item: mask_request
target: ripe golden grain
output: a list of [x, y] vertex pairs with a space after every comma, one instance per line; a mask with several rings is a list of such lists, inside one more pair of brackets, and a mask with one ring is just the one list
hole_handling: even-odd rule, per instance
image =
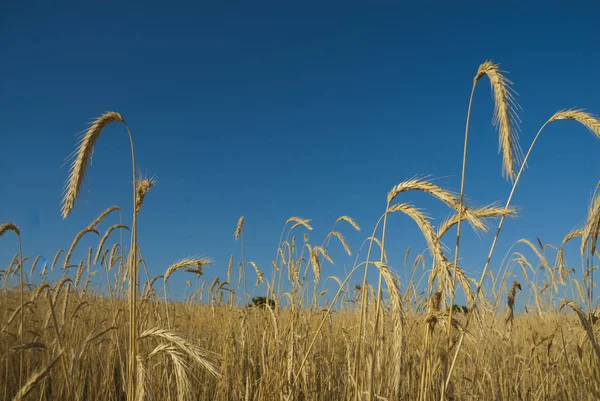
[[120, 114], [115, 112], [106, 112], [93, 122], [90, 127], [80, 139], [77, 149], [72, 155], [73, 160], [70, 167], [69, 173], [69, 177], [66, 182], [61, 206], [63, 218], [66, 218], [73, 208], [83, 182], [88, 165], [91, 161], [94, 146], [104, 128], [111, 123], [118, 122], [125, 123]]
[[140, 177], [137, 182], [136, 196], [135, 207], [135, 214], [138, 215], [141, 208], [143, 204], [144, 199], [149, 190], [159, 182], [154, 178], [145, 179]]
[[503, 155], [503, 174], [512, 180], [515, 178], [515, 172], [514, 165], [520, 161], [521, 156], [521, 152], [518, 139], [518, 117], [516, 111], [519, 107], [514, 97], [512, 87], [512, 82], [504, 77], [497, 64], [490, 61], [485, 61], [479, 68], [475, 78], [475, 82], [485, 75], [489, 78], [495, 104], [493, 123], [499, 132], [499, 150], [501, 150]]
[[89, 224], [88, 228], [94, 228], [104, 220], [108, 215], [114, 211], [120, 211], [119, 207], [118, 207], [114, 205], [108, 208], [96, 218], [93, 222]]
[[123, 224], [115, 224], [107, 229], [107, 230], [101, 239], [94, 259], [94, 263], [98, 263], [98, 260], [100, 256], [103, 251], [103, 248], [105, 243], [112, 232], [117, 229], [123, 229], [129, 231], [130, 231], [129, 227]]
[[235, 232], [234, 233], [234, 237], [237, 241], [238, 240], [242, 231], [244, 223], [244, 218], [245, 217], [241, 216], [238, 221]]
[[169, 267], [166, 271], [164, 278], [165, 284], [171, 275], [178, 270], [193, 267], [195, 267], [199, 269], [204, 266], [212, 262], [212, 260], [208, 258], [184, 258], [175, 263]]

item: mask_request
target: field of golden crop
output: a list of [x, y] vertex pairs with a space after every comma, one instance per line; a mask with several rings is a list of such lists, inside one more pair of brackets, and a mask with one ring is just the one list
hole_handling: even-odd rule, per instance
[[[194, 280], [202, 277], [210, 258], [182, 259], [158, 276], [150, 277], [137, 238], [137, 218], [143, 218], [143, 201], [156, 182], [136, 175], [134, 133], [119, 113], [109, 111], [95, 120], [76, 147], [64, 194], [61, 212], [66, 219], [77, 201], [95, 144], [108, 124], [122, 124], [131, 142], [134, 213], [130, 221], [109, 225], [110, 219], [121, 210], [116, 205], [101, 213], [96, 220], [85, 225], [73, 242], [57, 252], [50, 266], [41, 266], [34, 250], [27, 249], [27, 233], [11, 222], [0, 225], [2, 247], [14, 246], [14, 257], [0, 273], [0, 400], [428, 400], [600, 400], [600, 348], [598, 344], [598, 316], [593, 304], [593, 273], [600, 222], [600, 196], [594, 195], [584, 227], [566, 234], [564, 240], [556, 246], [525, 238], [518, 241], [535, 255], [535, 261], [518, 252], [509, 253], [500, 266], [489, 266], [505, 218], [517, 215], [510, 203], [530, 154], [545, 127], [558, 120], [572, 120], [600, 138], [600, 120], [582, 110], [559, 110], [543, 125], [525, 155], [518, 144], [511, 84], [494, 63], [485, 61], [476, 72], [467, 113], [461, 187], [457, 194], [422, 178], [410, 178], [389, 189], [386, 208], [359, 250], [350, 248], [343, 233], [362, 230], [350, 216], [341, 216], [320, 243], [313, 243], [311, 220], [293, 216], [285, 222], [271, 268], [264, 271], [245, 258], [243, 216], [231, 230], [239, 244], [231, 258], [227, 274], [204, 284], [181, 301], [171, 300], [165, 286], [173, 275], [187, 275]], [[495, 105], [494, 115], [503, 157], [503, 173], [514, 183], [504, 206], [472, 206], [463, 201], [472, 96], [484, 76], [491, 82]], [[409, 273], [403, 282], [397, 269], [390, 267], [386, 253], [387, 217], [394, 212], [406, 215], [418, 226], [428, 247], [416, 256], [407, 251], [403, 269]], [[487, 231], [494, 217], [498, 224], [481, 276], [471, 277], [458, 265], [461, 229]], [[427, 193], [456, 213], [435, 228], [425, 212], [409, 202], [410, 190]], [[334, 241], [350, 255], [358, 255], [347, 276], [330, 276], [321, 267], [334, 263], [328, 249]], [[264, 283], [275, 305], [246, 305], [252, 287]], [[580, 240], [580, 268], [571, 268], [566, 261], [565, 243]], [[77, 246], [83, 236], [97, 235], [99, 245], [84, 252]], [[465, 297], [467, 305], [455, 307], [457, 291]], [[61, 273], [62, 279], [50, 283], [49, 271]], [[257, 282], [248, 282], [246, 269], [252, 269]], [[335, 282], [334, 290], [324, 291], [323, 282]], [[458, 235], [450, 240], [446, 234], [453, 227]], [[526, 312], [515, 313], [518, 300]], [[369, 270], [379, 279], [369, 283]], [[525, 282], [515, 281], [515, 269]]]

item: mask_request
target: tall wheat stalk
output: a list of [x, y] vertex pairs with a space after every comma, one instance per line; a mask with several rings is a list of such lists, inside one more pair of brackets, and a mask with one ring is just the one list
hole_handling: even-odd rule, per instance
[[242, 257], [241, 265], [241, 269], [240, 274], [243, 275], [245, 299], [245, 303], [248, 304], [247, 278], [246, 269], [245, 259], [244, 238], [244, 232], [243, 228], [245, 220], [243, 216], [241, 216], [238, 221], [234, 235], [236, 241], [241, 238], [241, 259]]
[[65, 219], [72, 210], [80, 192], [88, 165], [90, 163], [94, 147], [102, 131], [107, 125], [117, 122], [121, 123], [126, 127], [130, 142], [132, 163], [132, 169], [133, 211], [131, 237], [131, 260], [129, 276], [129, 318], [130, 322], [129, 333], [127, 392], [128, 401], [134, 401], [136, 397], [136, 348], [138, 331], [137, 312], [137, 279], [138, 275], [137, 256], [137, 186], [134, 144], [130, 128], [119, 113], [110, 111], [103, 114], [92, 123], [90, 127], [82, 136], [75, 151], [71, 156], [73, 160], [70, 167], [69, 177], [66, 182], [62, 202], [62, 215]]
[[[503, 153], [503, 171], [510, 179], [514, 179], [514, 164], [519, 152], [518, 140], [515, 129], [517, 125], [513, 113], [517, 105], [511, 92], [510, 81], [503, 76], [497, 65], [487, 60], [480, 66], [474, 79], [468, 107], [464, 141], [460, 196], [460, 207], [458, 215], [456, 244], [454, 258], [454, 265], [450, 301], [450, 305], [454, 305], [456, 278], [458, 265], [462, 217], [464, 204], [465, 181], [469, 130], [469, 126], [473, 97], [477, 83], [484, 75], [488, 76], [494, 95], [495, 106], [493, 123], [499, 129], [499, 146]], [[453, 308], [449, 309], [447, 329], [448, 343], [448, 352], [452, 344], [452, 324]], [[444, 380], [440, 399], [444, 401], [446, 394], [445, 381]], [[448, 358], [444, 358], [444, 376], [447, 376]]]

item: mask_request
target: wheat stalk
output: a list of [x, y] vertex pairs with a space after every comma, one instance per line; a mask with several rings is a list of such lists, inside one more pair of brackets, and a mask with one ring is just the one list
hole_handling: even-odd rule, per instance
[[164, 282], [166, 283], [171, 275], [175, 272], [179, 270], [191, 267], [196, 267], [199, 269], [208, 264], [212, 262], [212, 260], [208, 258], [185, 258], [178, 261], [171, 265], [166, 271], [164, 278]]
[[15, 234], [20, 235], [20, 231], [18, 227], [15, 224], [11, 223], [5, 223], [1, 225], [0, 226], [0, 239], [6, 232], [11, 231], [13, 231]]
[[412, 218], [417, 224], [425, 239], [436, 265], [442, 265], [447, 260], [443, 252], [442, 247], [428, 218], [421, 210], [416, 208], [410, 204], [406, 203], [400, 203], [391, 206], [388, 210], [388, 213], [402, 212]]
[[111, 123], [118, 122], [125, 123], [120, 114], [115, 112], [106, 112], [93, 122], [90, 127], [81, 138], [76, 151], [71, 156], [73, 160], [70, 167], [69, 177], [65, 185], [64, 193], [62, 203], [62, 212], [63, 218], [66, 218], [73, 208], [82, 186], [88, 165], [91, 161], [94, 146], [104, 128]]
[[564, 306], [569, 306], [577, 315], [584, 329], [597, 357], [600, 363], [600, 347], [597, 343], [592, 325], [580, 307], [572, 301], [568, 300], [564, 300], [559, 310], [563, 310]]
[[109, 262], [107, 270], [109, 270], [110, 271], [117, 260], [117, 253], [120, 247], [121, 246], [117, 243], [112, 246], [108, 260]]
[[32, 266], [30, 270], [30, 277], [34, 275], [33, 274], [37, 266], [37, 264], [41, 258], [41, 255], [38, 255], [34, 260], [32, 264]]
[[[64, 188], [61, 209], [63, 218], [67, 217], [72, 210], [80, 192], [88, 165], [91, 160], [93, 149], [103, 129], [111, 123], [120, 122], [126, 127], [130, 143], [132, 157], [133, 203], [135, 212], [136, 198], [136, 170], [134, 144], [130, 129], [120, 114], [110, 111], [103, 114], [93, 122], [90, 127], [82, 136], [76, 149], [71, 156], [72, 160], [69, 171], [69, 175]], [[128, 374], [127, 395], [129, 401], [135, 400], [135, 384], [136, 364], [135, 357], [137, 353], [135, 348], [138, 329], [137, 314], [137, 299], [138, 295], [137, 286], [138, 273], [136, 260], [137, 256], [137, 223], [136, 214], [134, 211], [132, 225], [131, 245], [132, 255], [132, 274], [130, 274], [129, 307], [130, 312]]]
[[191, 384], [188, 375], [190, 368], [185, 358], [185, 353], [175, 346], [163, 343], [158, 345], [149, 355], [147, 359], [159, 354], [163, 353], [170, 357], [174, 367], [175, 381], [177, 390], [178, 400], [183, 401], [191, 398], [190, 394], [191, 390]]
[[256, 286], [257, 286], [262, 283], [263, 283], [264, 279], [264, 273], [262, 273], [255, 262], [251, 261], [248, 263], [254, 268], [255, 272], [257, 275], [257, 281], [255, 285]]
[[334, 236], [338, 239], [344, 248], [344, 249], [349, 256], [351, 256], [351, 251], [348, 245], [348, 244], [342, 234], [336, 231], [333, 231], [328, 234], [327, 238]]
[[115, 205], [113, 205], [105, 210], [105, 211], [96, 218], [93, 222], [88, 225], [88, 228], [94, 228], [104, 220], [108, 215], [114, 211], [120, 211], [119, 207]]
[[[514, 181], [514, 162], [520, 158], [521, 152], [518, 143], [518, 136], [517, 131], [518, 127], [516, 111], [518, 105], [515, 100], [511, 88], [512, 82], [504, 77], [496, 64], [490, 61], [486, 61], [480, 66], [474, 79], [468, 107], [464, 141], [460, 195], [457, 228], [456, 245], [454, 257], [454, 266], [458, 266], [462, 217], [464, 200], [467, 153], [470, 117], [473, 98], [477, 82], [486, 74], [489, 78], [495, 102], [493, 124], [499, 132], [499, 150], [502, 150], [503, 158], [503, 166], [502, 173]], [[446, 378], [442, 383], [442, 401], [446, 394], [446, 387], [450, 380], [451, 372], [447, 374], [448, 366], [448, 358], [444, 358], [444, 374]], [[452, 345], [452, 320], [453, 309], [451, 309], [448, 318], [447, 348], [449, 352]], [[452, 277], [450, 305], [453, 305], [455, 294], [454, 290], [456, 281], [456, 274]]]
[[291, 217], [286, 221], [286, 225], [290, 223], [296, 223], [290, 228], [290, 232], [291, 231], [298, 227], [302, 226], [309, 230], [309, 231], [313, 229], [312, 228], [309, 223], [312, 221], [309, 219], [305, 219], [297, 217]]
[[341, 216], [336, 220], [336, 224], [337, 223], [341, 221], [344, 221], [350, 224], [356, 231], [360, 231], [360, 227], [351, 217], [347, 216]]
[[61, 253], [65, 251], [63, 249], [59, 249], [55, 255], [53, 259], [53, 261], [51, 265], [51, 269], [49, 270], [53, 271], [56, 264]]
[[[387, 198], [389, 204], [401, 193], [408, 191], [419, 191], [424, 192], [438, 199], [457, 212], [461, 211], [461, 201], [457, 198], [455, 194], [440, 187], [428, 181], [417, 178], [413, 178], [400, 183], [393, 187], [389, 193]], [[474, 229], [485, 231], [485, 226], [477, 216], [469, 209], [465, 208], [463, 211], [466, 220], [472, 225]]]
[[154, 178], [144, 179], [146, 178], [138, 178], [137, 188], [136, 190], [137, 194], [135, 202], [135, 214], [138, 215], [141, 208], [143, 204], [144, 199], [149, 190], [159, 182]]
[[513, 282], [507, 296], [508, 313], [504, 323], [508, 325], [512, 331], [512, 325], [514, 317], [514, 308], [516, 293], [517, 288], [522, 291], [522, 287], [518, 281], [513, 281]]
[[495, 102], [493, 124], [499, 131], [499, 149], [501, 149], [503, 154], [503, 174], [506, 174], [511, 180], [515, 177], [514, 168], [514, 164], [519, 162], [521, 152], [518, 142], [518, 117], [516, 111], [519, 107], [513, 95], [512, 82], [504, 77], [498, 65], [490, 61], [487, 61], [481, 64], [475, 77], [475, 82], [485, 75], [489, 78]]
[[103, 250], [103, 248], [108, 238], [113, 231], [117, 229], [124, 229], [128, 231], [130, 231], [129, 227], [123, 224], [115, 224], [107, 229], [105, 233], [102, 237], [99, 244], [94, 260], [94, 264], [98, 263], [99, 258]]
[[220, 378], [220, 372], [214, 361], [217, 359], [217, 354], [204, 349], [193, 343], [188, 339], [181, 335], [165, 329], [157, 328], [149, 328], [139, 335], [140, 342], [146, 338], [154, 338], [161, 339], [171, 344], [176, 347], [203, 368], [215, 378]]
[[[497, 217], [504, 217], [502, 216], [511, 217], [516, 216], [516, 209], [508, 209], [503, 207], [487, 206], [483, 206], [485, 207], [475, 209], [471, 209], [472, 214], [478, 219], [481, 219]], [[452, 227], [458, 223], [459, 214], [457, 213], [446, 219], [440, 226], [437, 231], [437, 237], [441, 239]], [[485, 227], [484, 232], [487, 232], [487, 227], [483, 221], [481, 222]], [[465, 218], [463, 215], [462, 217], [463, 221]]]
[[136, 397], [137, 397], [136, 401], [144, 401], [146, 398], [146, 393], [148, 392], [147, 388], [148, 382], [147, 384], [147, 379], [148, 373], [145, 367], [143, 358], [138, 354], [136, 358], [138, 373], [136, 385]]
[[561, 245], [563, 245], [575, 238], [583, 236], [583, 233], [584, 229], [580, 228], [579, 229], [575, 229], [569, 232], [564, 238], [561, 243]]
[[588, 113], [583, 110], [579, 109], [564, 109], [557, 112], [548, 120], [548, 124], [549, 123], [560, 120], [572, 120], [578, 122], [583, 125], [594, 135], [598, 138], [600, 138], [600, 120], [595, 115]]
[[41, 382], [44, 380], [64, 352], [60, 351], [41, 369], [34, 373], [24, 385], [20, 389], [13, 399], [13, 401], [19, 401], [24, 400], [27, 395]]
[[91, 227], [87, 227], [78, 233], [71, 245], [67, 253], [63, 266], [63, 270], [68, 268], [70, 260], [74, 251], [74, 250], [78, 243], [85, 234], [90, 233], [94, 233], [100, 237], [100, 233], [95, 228]]
[[237, 240], [238, 240], [242, 231], [244, 223], [244, 218], [245, 217], [241, 216], [238, 221], [234, 234], [234, 238]]
[[374, 264], [381, 272], [389, 291], [392, 304], [392, 308], [393, 340], [392, 347], [394, 366], [394, 372], [392, 378], [392, 388], [397, 394], [400, 392], [403, 340], [404, 312], [402, 306], [402, 297], [401, 297], [397, 281], [392, 274], [390, 268], [381, 262], [375, 262]]
[[37, 349], [42, 350], [46, 350], [47, 348], [45, 344], [41, 342], [29, 342], [31, 343], [27, 343], [18, 345], [11, 347], [11, 351], [16, 352], [18, 352], [26, 350]]

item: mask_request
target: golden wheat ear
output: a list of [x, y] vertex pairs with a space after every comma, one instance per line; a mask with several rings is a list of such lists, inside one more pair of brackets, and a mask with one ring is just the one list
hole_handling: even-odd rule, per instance
[[514, 164], [519, 162], [522, 153], [518, 142], [518, 128], [519, 130], [517, 111], [520, 107], [514, 97], [513, 93], [516, 94], [510, 85], [514, 84], [504, 76], [498, 65], [490, 61], [487, 61], [480, 65], [475, 80], [477, 81], [486, 74], [489, 78], [493, 94], [495, 105], [493, 123], [496, 128], [499, 132], [499, 152], [501, 149], [503, 156], [503, 174], [513, 181], [515, 177]]
[[0, 237], [2, 237], [6, 232], [11, 231], [15, 232], [18, 235], [20, 235], [20, 231], [18, 227], [15, 224], [11, 223], [5, 223], [1, 225], [0, 226]]
[[241, 216], [238, 221], [234, 235], [234, 237], [237, 241], [238, 240], [241, 234], [242, 228], [243, 230], [244, 221], [245, 221], [243, 216]]
[[570, 109], [566, 110], [561, 110], [557, 112], [549, 119], [548, 123], [553, 122], [559, 120], [571, 120], [576, 121], [580, 123], [585, 126], [588, 130], [598, 138], [600, 138], [600, 120], [595, 116], [582, 110], [576, 109]]
[[143, 204], [144, 199], [149, 190], [153, 187], [158, 183], [157, 179], [153, 177], [148, 179], [140, 177], [137, 183], [136, 195], [135, 210], [135, 214], [138, 215], [141, 208]]
[[199, 271], [203, 267], [213, 261], [209, 258], [185, 258], [170, 266], [167, 270], [164, 276], [165, 284], [171, 275], [178, 270], [190, 267], [197, 267]]
[[63, 219], [66, 218], [73, 208], [82, 185], [87, 167], [91, 160], [94, 146], [102, 131], [109, 124], [115, 122], [120, 122], [125, 124], [125, 122], [119, 113], [113, 112], [106, 112], [93, 122], [90, 127], [81, 138], [76, 150], [72, 155], [73, 161], [70, 167], [69, 176], [65, 185], [62, 202], [61, 211]]

